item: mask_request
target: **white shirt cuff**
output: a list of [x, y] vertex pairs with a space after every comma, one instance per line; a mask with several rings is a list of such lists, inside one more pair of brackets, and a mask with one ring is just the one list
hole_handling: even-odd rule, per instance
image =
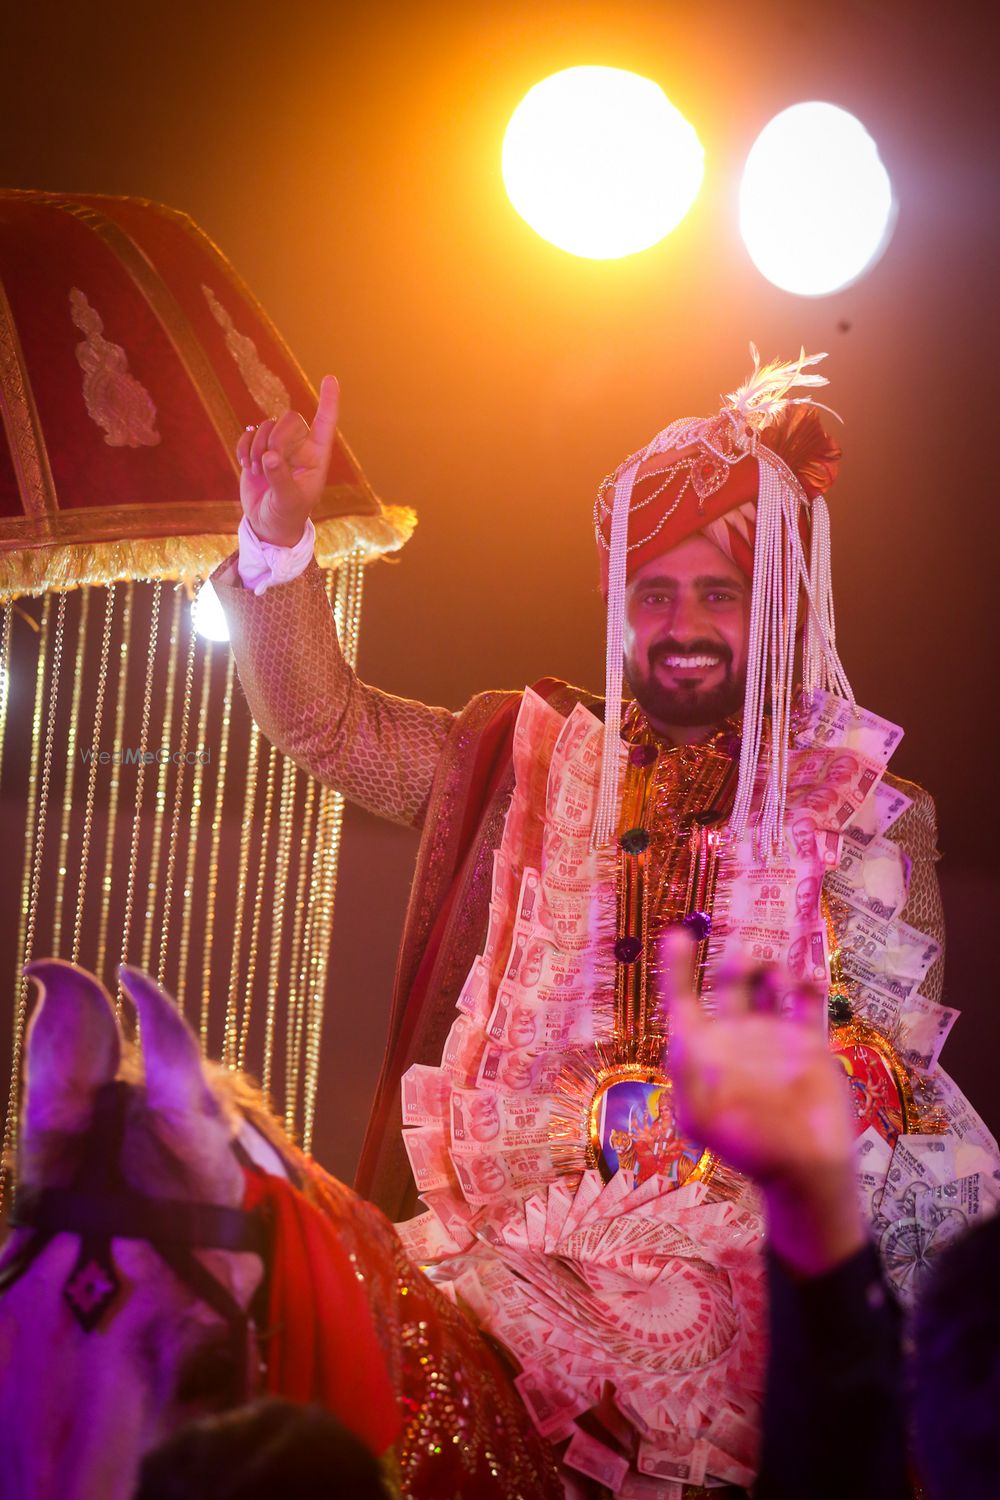
[[303, 535], [294, 546], [280, 546], [263, 541], [254, 533], [245, 515], [238, 526], [238, 570], [243, 586], [259, 597], [272, 585], [291, 581], [304, 571], [312, 557], [315, 543], [315, 528], [311, 519], [307, 518]]

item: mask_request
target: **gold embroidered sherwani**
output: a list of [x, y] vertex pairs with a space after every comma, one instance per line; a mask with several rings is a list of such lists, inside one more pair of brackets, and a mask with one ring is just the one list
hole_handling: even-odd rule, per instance
[[[386, 1059], [371, 1127], [383, 1140], [369, 1133], [360, 1183], [392, 1217], [401, 1218], [413, 1203], [406, 1160], [398, 1144], [398, 1077], [410, 1061], [437, 1064], [459, 991], [485, 931], [489, 895], [489, 866], [513, 783], [512, 771], [493, 765], [493, 784], [484, 787], [468, 849], [459, 849], [459, 820], [469, 822], [469, 810], [460, 801], [483, 766], [473, 766], [485, 730], [506, 713], [512, 723], [521, 694], [484, 693], [458, 713], [387, 694], [362, 682], [343, 658], [322, 572], [313, 560], [297, 579], [270, 587], [260, 597], [241, 586], [235, 552], [212, 576], [227, 618], [240, 682], [254, 718], [267, 738], [309, 773], [370, 812], [423, 831], [400, 964], [389, 1042], [410, 1031], [404, 1058]], [[929, 1000], [940, 1000], [943, 976], [943, 914], [936, 872], [936, 821], [933, 800], [921, 787], [886, 774], [886, 783], [905, 792], [913, 803], [893, 827], [893, 837], [912, 863], [908, 897], [901, 918], [941, 944], [942, 952], [920, 986]], [[445, 951], [430, 965], [427, 946], [451, 877], [458, 880], [461, 917], [451, 913], [443, 939]], [[594, 706], [595, 699], [578, 689], [552, 684], [549, 699], [565, 713], [579, 700]], [[424, 966], [435, 970], [419, 999], [429, 1016], [413, 1017], [409, 990]]]

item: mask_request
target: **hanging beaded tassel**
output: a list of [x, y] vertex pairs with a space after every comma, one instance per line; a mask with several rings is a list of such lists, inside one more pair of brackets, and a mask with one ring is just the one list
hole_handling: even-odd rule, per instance
[[807, 694], [823, 689], [844, 697], [856, 708], [853, 692], [836, 650], [836, 633], [832, 587], [829, 509], [825, 497], [821, 495], [812, 502], [810, 561], [808, 580], [803, 580], [810, 606], [806, 626], [803, 659], [803, 683]]
[[[759, 475], [748, 661], [739, 779], [728, 832], [738, 839], [748, 826], [762, 760], [766, 759], [760, 815], [753, 833], [757, 855], [768, 861], [780, 854], [783, 844], [794, 671], [795, 628], [800, 584], [808, 606], [803, 659], [803, 680], [807, 694], [823, 687], [846, 698], [854, 710], [854, 696], [836, 651], [831, 578], [829, 510], [822, 494], [812, 502], [810, 560], [808, 569], [802, 547], [799, 523], [801, 507], [810, 503], [794, 473], [775, 452], [760, 443], [760, 436], [789, 405], [822, 405], [808, 397], [788, 397], [794, 387], [826, 385], [826, 377], [803, 372], [827, 356], [801, 353], [798, 362], [761, 367], [757, 349], [751, 344], [754, 371], [746, 384], [730, 395], [720, 415], [729, 419], [735, 452], [756, 456]], [[764, 743], [769, 709], [769, 745]]]
[[[798, 527], [799, 499], [767, 449], [758, 450], [759, 479], [746, 686], [739, 777], [729, 828], [734, 839], [740, 837], [747, 827], [762, 758], [767, 751], [766, 775], [756, 838], [759, 851], [766, 855], [779, 851], [787, 788], [788, 746], [793, 685], [797, 592], [802, 561]], [[769, 746], [765, 746], [768, 706], [770, 710]]]
[[629, 504], [640, 457], [633, 457], [620, 472], [616, 482], [612, 518], [608, 586], [608, 611], [606, 665], [605, 712], [601, 779], [592, 835], [593, 848], [601, 848], [615, 836], [617, 831], [624, 645], [624, 626]]
[[[845, 697], [854, 709], [854, 697], [836, 651], [830, 563], [829, 513], [823, 496], [813, 501], [810, 558], [807, 566], [799, 531], [800, 507], [810, 504], [800, 483], [786, 463], [759, 438], [789, 405], [822, 405], [808, 397], [789, 397], [793, 388], [826, 385], [826, 377], [804, 372], [827, 356], [801, 353], [798, 361], [761, 366], [757, 349], [751, 344], [754, 372], [712, 418], [675, 421], [615, 471], [609, 551], [604, 757], [592, 838], [596, 848], [613, 838], [617, 825], [624, 626], [630, 501], [637, 470], [651, 456], [697, 444], [706, 456], [730, 466], [751, 458], [759, 471], [746, 685], [739, 776], [728, 832], [735, 839], [747, 832], [758, 789], [761, 794], [754, 838], [757, 854], [767, 860], [779, 855], [783, 842], [793, 690], [796, 620], [800, 585], [808, 605], [802, 676], [807, 693], [822, 688]], [[598, 539], [603, 543], [601, 527], [603, 485], [594, 514]]]

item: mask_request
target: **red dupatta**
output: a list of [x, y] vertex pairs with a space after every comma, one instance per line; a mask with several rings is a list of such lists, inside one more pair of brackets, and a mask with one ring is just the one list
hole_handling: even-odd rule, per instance
[[379, 1457], [398, 1440], [402, 1428], [399, 1410], [363, 1288], [333, 1225], [303, 1194], [282, 1178], [245, 1168], [245, 1210], [264, 1209], [271, 1231], [267, 1323], [263, 1338], [267, 1355], [265, 1391], [303, 1404], [316, 1403], [329, 1410]]

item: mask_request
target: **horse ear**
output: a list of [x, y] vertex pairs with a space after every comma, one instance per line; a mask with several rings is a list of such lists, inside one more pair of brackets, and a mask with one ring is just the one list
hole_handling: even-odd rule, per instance
[[78, 1134], [90, 1123], [94, 1091], [115, 1078], [121, 1061], [121, 1036], [110, 997], [96, 977], [73, 963], [54, 958], [31, 961], [22, 971], [37, 983], [41, 996], [28, 1029], [26, 1044], [26, 1076], [23, 1141], [28, 1150], [43, 1132]]
[[123, 990], [132, 1002], [138, 1014], [145, 1071], [147, 1102], [154, 1111], [171, 1116], [198, 1114], [218, 1115], [218, 1107], [204, 1073], [198, 1040], [173, 1000], [149, 975], [134, 967], [123, 965], [118, 970]]
[[136, 1008], [139, 1017], [141, 1045], [144, 1062], [147, 1105], [157, 1120], [157, 1131], [166, 1144], [182, 1158], [189, 1172], [209, 1199], [236, 1204], [242, 1199], [243, 1177], [230, 1148], [234, 1129], [209, 1085], [197, 1039], [172, 999], [152, 978], [139, 969], [123, 965], [118, 970], [122, 987]]

